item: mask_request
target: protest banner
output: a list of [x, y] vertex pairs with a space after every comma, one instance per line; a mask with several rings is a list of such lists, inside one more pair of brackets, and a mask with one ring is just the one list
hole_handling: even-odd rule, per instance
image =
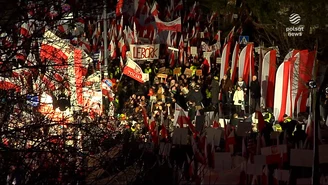
[[173, 72], [174, 75], [179, 75], [181, 72], [181, 68], [175, 68]]
[[131, 44], [130, 46], [131, 58], [134, 60], [150, 60], [159, 59], [159, 49], [160, 45], [159, 44], [149, 45], [151, 44], [139, 45], [135, 45]]
[[184, 72], [184, 75], [186, 75], [190, 77], [191, 75], [192, 77], [192, 70], [188, 68], [186, 68]]

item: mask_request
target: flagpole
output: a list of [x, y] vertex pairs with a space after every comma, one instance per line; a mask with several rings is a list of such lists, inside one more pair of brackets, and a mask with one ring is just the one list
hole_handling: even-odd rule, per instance
[[103, 25], [104, 29], [103, 31], [104, 47], [104, 78], [108, 78], [108, 48], [107, 31], [107, 1], [105, 0], [102, 2], [104, 3], [103, 10]]

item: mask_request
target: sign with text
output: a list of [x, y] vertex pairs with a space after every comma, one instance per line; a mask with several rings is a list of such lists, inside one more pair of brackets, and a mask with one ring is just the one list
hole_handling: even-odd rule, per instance
[[152, 45], [146, 44], [144, 45], [130, 45], [130, 50], [132, 59], [135, 60], [150, 60], [159, 59], [159, 49], [160, 45], [158, 44]]
[[188, 68], [186, 68], [184, 72], [184, 75], [191, 76], [192, 76], [192, 70]]
[[173, 72], [174, 75], [179, 75], [181, 72], [181, 68], [175, 68]]

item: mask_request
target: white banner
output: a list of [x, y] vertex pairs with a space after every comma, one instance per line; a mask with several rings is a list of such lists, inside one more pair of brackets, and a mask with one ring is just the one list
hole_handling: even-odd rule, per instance
[[159, 59], [159, 44], [149, 45], [132, 45], [132, 44], [130, 45], [131, 59], [136, 60], [150, 60]]

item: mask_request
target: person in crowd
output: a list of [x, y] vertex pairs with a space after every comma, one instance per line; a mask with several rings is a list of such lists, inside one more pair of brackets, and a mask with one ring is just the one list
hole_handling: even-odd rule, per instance
[[269, 109], [271, 108], [264, 108], [265, 111], [262, 113], [264, 120], [264, 121], [272, 126], [275, 120], [275, 118], [271, 110]]
[[234, 115], [233, 113], [232, 119], [231, 117], [230, 123], [233, 128], [236, 128], [239, 122], [238, 116], [239, 117], [237, 113], [235, 113]]
[[245, 94], [247, 91], [247, 86], [245, 82], [245, 80], [244, 82], [242, 77], [239, 77], [237, 82], [235, 86], [235, 88], [236, 90], [238, 86], [239, 87], [244, 91]]
[[295, 144], [298, 148], [302, 145], [299, 144], [302, 142], [304, 143], [306, 138], [306, 134], [304, 130], [303, 131], [302, 126], [301, 124], [297, 124], [296, 127], [296, 131], [294, 133], [293, 139], [295, 143]]
[[220, 85], [218, 81], [219, 80], [217, 76], [216, 76], [212, 79], [210, 87], [211, 91], [211, 103], [214, 109], [216, 109], [218, 106], [219, 99], [219, 95]]
[[242, 89], [240, 88], [242, 87], [237, 86], [237, 90], [234, 92], [233, 101], [236, 109], [236, 113], [239, 115], [241, 115], [241, 111], [244, 101], [244, 93]]
[[256, 111], [259, 106], [260, 108], [260, 101], [261, 93], [260, 84], [257, 78], [258, 77], [254, 75], [252, 78], [252, 80], [250, 84], [251, 101], [251, 112], [252, 112]]
[[221, 81], [220, 87], [222, 95], [222, 103], [225, 105], [230, 103], [230, 101], [232, 94], [232, 82], [228, 77], [226, 74], [223, 77], [223, 79]]

